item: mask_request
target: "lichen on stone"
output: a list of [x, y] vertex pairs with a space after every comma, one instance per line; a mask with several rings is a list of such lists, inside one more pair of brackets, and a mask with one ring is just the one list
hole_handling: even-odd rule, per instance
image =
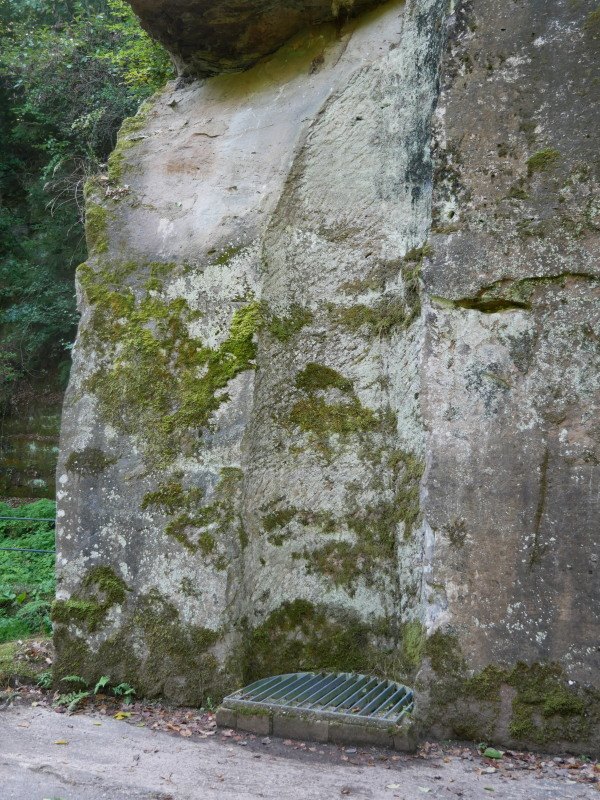
[[97, 476], [116, 462], [116, 459], [107, 455], [100, 448], [87, 447], [80, 450], [71, 452], [66, 460], [65, 465], [66, 470], [82, 475]]

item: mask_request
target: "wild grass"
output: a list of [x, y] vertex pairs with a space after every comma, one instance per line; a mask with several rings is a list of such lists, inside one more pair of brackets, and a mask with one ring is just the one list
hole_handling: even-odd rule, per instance
[[[0, 644], [37, 635], [48, 635], [51, 630], [49, 612], [55, 589], [54, 554], [18, 552], [8, 552], [0, 549]], [[24, 517], [55, 518], [55, 502], [44, 499], [15, 508], [0, 502], [0, 517], [10, 517], [10, 520], [0, 520], [0, 548], [26, 548], [44, 550], [54, 549], [55, 543], [54, 529], [52, 523], [26, 521]]]

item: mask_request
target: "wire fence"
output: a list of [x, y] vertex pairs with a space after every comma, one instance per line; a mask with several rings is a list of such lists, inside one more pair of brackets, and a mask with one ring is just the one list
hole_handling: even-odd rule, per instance
[[[0, 516], [0, 521], [21, 522], [29, 521], [48, 522], [55, 526], [55, 518], [16, 517], [12, 517]], [[24, 552], [31, 553], [52, 554], [56, 553], [55, 549], [50, 550], [26, 548], [0, 547], [0, 551], [7, 552]]]

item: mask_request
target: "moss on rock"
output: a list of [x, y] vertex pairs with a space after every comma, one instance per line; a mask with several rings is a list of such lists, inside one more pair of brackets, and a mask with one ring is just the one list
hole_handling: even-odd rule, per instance
[[101, 255], [107, 253], [109, 248], [108, 229], [108, 211], [101, 205], [88, 200], [86, 204], [85, 221], [85, 230], [87, 246], [89, 253], [95, 255]]
[[549, 147], [536, 152], [527, 161], [527, 165], [528, 175], [531, 176], [536, 173], [548, 171], [556, 166], [560, 159], [561, 155], [557, 149]]
[[[260, 305], [253, 301], [233, 311], [228, 337], [216, 348], [209, 348], [189, 333], [189, 324], [200, 316], [183, 299], [165, 300], [150, 291], [141, 296], [123, 283], [123, 264], [105, 265], [97, 272], [86, 264], [79, 267], [79, 279], [92, 309], [92, 319], [83, 339], [104, 355], [104, 362], [87, 381], [86, 388], [98, 397], [101, 414], [122, 433], [134, 435], [143, 446], [145, 459], [149, 465], [165, 468], [180, 453], [187, 453], [197, 440], [189, 434], [208, 426], [212, 413], [228, 400], [227, 384], [241, 372], [255, 368], [256, 345], [253, 338], [261, 323]], [[152, 265], [138, 265], [138, 272], [152, 272]]]
[[353, 386], [352, 382], [333, 369], [324, 365], [312, 362], [307, 364], [305, 368], [299, 372], [296, 378], [296, 387], [307, 393], [312, 393], [319, 390], [337, 389], [344, 393], [349, 393], [353, 391]]
[[99, 565], [90, 569], [82, 579], [79, 590], [70, 598], [66, 600], [56, 600], [53, 604], [51, 614], [54, 623], [66, 625], [73, 624], [90, 632], [96, 632], [105, 620], [110, 609], [116, 605], [121, 605], [125, 602], [129, 588], [109, 565]]
[[283, 604], [269, 615], [267, 619], [249, 634], [247, 645], [245, 680], [249, 681], [270, 675], [316, 669], [348, 671], [361, 671], [369, 668], [371, 651], [368, 626], [359, 620], [353, 612], [324, 606], [317, 606], [305, 600], [298, 599]]
[[131, 614], [119, 629], [93, 647], [89, 645], [65, 624], [59, 625], [56, 631], [57, 657], [55, 664], [55, 681], [68, 674], [79, 674], [91, 685], [103, 674], [109, 675], [112, 683], [126, 681], [135, 687], [138, 696], [155, 697], [163, 696], [181, 704], [201, 706], [209, 696], [216, 701], [240, 682], [240, 677], [222, 670], [212, 650], [222, 637], [222, 632], [182, 622], [176, 607], [155, 590], [137, 598]]
[[[571, 744], [581, 751], [586, 749], [586, 742], [597, 741], [600, 730], [600, 693], [568, 681], [562, 667], [555, 663], [518, 663], [511, 668], [491, 664], [475, 674], [470, 673], [456, 637], [451, 633], [437, 631], [427, 639], [424, 650], [435, 676], [429, 687], [430, 697], [429, 720], [445, 720], [445, 729], [451, 735], [480, 740], [497, 741], [502, 739], [500, 724], [503, 689], [512, 695], [510, 718], [504, 722], [515, 745], [565, 748]], [[468, 716], [469, 724], [464, 724]]]
[[289, 314], [285, 316], [280, 317], [270, 314], [266, 310], [265, 315], [267, 319], [267, 329], [271, 334], [275, 338], [282, 343], [287, 343], [306, 326], [312, 322], [313, 318], [313, 313], [308, 309], [298, 304], [293, 304], [290, 308]]

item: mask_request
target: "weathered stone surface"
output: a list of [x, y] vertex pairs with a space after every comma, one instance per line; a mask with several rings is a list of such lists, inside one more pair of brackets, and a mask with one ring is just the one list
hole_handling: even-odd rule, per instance
[[[344, 24], [313, 27], [246, 72], [168, 88], [124, 127], [106, 176], [88, 186], [88, 238], [93, 256], [78, 272], [82, 318], [64, 416], [59, 484], [59, 593], [55, 611], [58, 671], [127, 680], [144, 692], [191, 704], [264, 675], [311, 669], [372, 671], [416, 684], [418, 725], [441, 735], [592, 752], [599, 742], [598, 667], [598, 300], [597, 23], [593, 3], [460, 3], [448, 17], [443, 0], [412, 0], [406, 7], [393, 1]], [[433, 182], [430, 129], [441, 61], [442, 88], [435, 117]]]
[[[427, 428], [426, 518], [431, 530], [430, 569], [427, 573], [431, 607], [440, 622], [449, 623], [472, 670], [492, 664], [511, 669], [516, 661], [561, 663], [572, 680], [598, 687], [600, 672], [600, 614], [598, 570], [598, 501], [600, 482], [599, 376], [600, 372], [600, 239], [598, 147], [599, 71], [597, 30], [592, 27], [595, 4], [527, 2], [504, 4], [481, 0], [463, 5], [452, 20], [448, 51], [442, 67], [442, 92], [438, 106], [435, 142], [436, 166], [431, 258], [423, 273], [428, 297], [422, 379], [424, 420]], [[561, 718], [539, 709], [543, 691], [538, 691], [538, 707], [532, 698], [527, 726], [509, 720], [505, 738], [524, 729], [541, 744], [554, 737], [574, 738], [588, 727], [567, 711]], [[598, 719], [598, 709], [589, 712], [588, 724]]]
[[357, 15], [378, 4], [380, 0], [250, 0], [128, 0], [147, 30], [167, 47], [181, 72], [203, 76], [246, 68], [265, 56], [272, 53], [293, 36], [308, 26], [332, 22], [341, 27], [348, 18]]

